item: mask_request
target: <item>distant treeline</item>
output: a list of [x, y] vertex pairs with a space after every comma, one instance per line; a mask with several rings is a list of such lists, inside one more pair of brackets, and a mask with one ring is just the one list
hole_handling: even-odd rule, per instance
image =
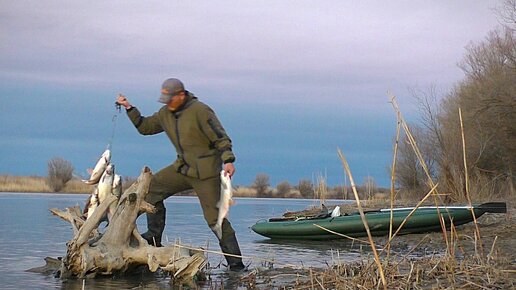
[[[354, 199], [352, 188], [349, 186], [336, 186], [332, 187], [327, 185], [323, 177], [319, 177], [316, 183], [306, 179], [302, 179], [296, 184], [291, 184], [287, 181], [279, 182], [274, 188], [270, 183], [270, 179], [268, 175], [264, 173], [260, 173], [256, 177], [252, 185], [248, 186], [241, 186], [237, 187], [234, 194], [243, 197], [272, 197], [289, 198], [344, 199]], [[383, 198], [388, 197], [389, 189], [383, 188], [379, 188], [373, 177], [367, 177], [362, 185], [356, 187], [358, 194], [361, 199], [366, 199]]]
[[[351, 187], [338, 186], [332, 187], [327, 187], [322, 179], [316, 185], [308, 180], [300, 180], [297, 185], [292, 185], [287, 181], [280, 182], [274, 187], [271, 186], [268, 175], [262, 173], [257, 175], [253, 184], [249, 186], [236, 186], [233, 194], [237, 197], [262, 197], [291, 198], [308, 198], [331, 199], [354, 199]], [[63, 187], [56, 191], [52, 184], [55, 178], [35, 176], [20, 176], [2, 175], [0, 178], [0, 192], [35, 192], [50, 193], [55, 192], [88, 194], [92, 192], [94, 186], [85, 184], [79, 177], [73, 177], [64, 183]], [[357, 188], [361, 198], [366, 199], [384, 198], [388, 196], [388, 189], [382, 188], [378, 188], [372, 178], [367, 178], [365, 183]], [[123, 182], [123, 189], [128, 188], [136, 179], [132, 177], [124, 177]], [[178, 193], [178, 195], [196, 195], [192, 190]]]

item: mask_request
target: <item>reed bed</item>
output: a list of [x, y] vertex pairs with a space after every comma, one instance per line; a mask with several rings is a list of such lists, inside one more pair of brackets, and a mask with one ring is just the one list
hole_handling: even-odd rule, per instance
[[5, 192], [50, 192], [50, 189], [47, 184], [45, 178], [34, 176], [23, 176], [2, 175], [0, 178], [0, 191]]
[[[459, 231], [453, 225], [448, 232], [446, 242], [442, 233], [416, 234], [401, 236], [394, 235], [389, 244], [389, 237], [374, 237], [374, 243], [378, 251], [378, 259], [381, 263], [387, 289], [516, 289], [516, 255], [513, 250], [513, 242], [516, 237], [516, 224], [513, 217], [516, 213], [515, 206], [509, 208], [508, 215], [486, 214], [479, 219], [477, 224], [462, 225]], [[337, 249], [327, 268], [287, 267], [279, 263], [280, 259], [274, 263], [260, 264], [259, 260], [254, 261], [254, 269], [240, 279], [240, 287], [250, 289], [384, 289], [380, 269], [369, 245], [370, 241], [366, 239], [350, 239], [349, 249]], [[362, 260], [357, 262], [345, 261], [345, 252], [357, 248], [362, 249]], [[482, 241], [476, 237], [477, 225], [482, 233]], [[485, 252], [480, 251], [480, 241], [484, 246]], [[344, 205], [351, 209], [353, 205]], [[387, 201], [382, 205], [388, 205]], [[387, 245], [391, 246], [389, 251]]]
[[[28, 192], [51, 193], [53, 192], [47, 183], [47, 178], [38, 176], [23, 176], [1, 175], [0, 178], [0, 192]], [[74, 178], [68, 182], [61, 192], [64, 193], [89, 193], [92, 191], [92, 187], [84, 183], [80, 180], [78, 178]]]

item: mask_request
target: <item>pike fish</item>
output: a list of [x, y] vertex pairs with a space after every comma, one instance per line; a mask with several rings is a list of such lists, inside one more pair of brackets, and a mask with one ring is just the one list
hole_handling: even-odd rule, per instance
[[230, 176], [225, 174], [223, 169], [220, 174], [221, 182], [220, 199], [216, 206], [219, 210], [218, 212], [218, 216], [216, 224], [211, 228], [220, 240], [222, 239], [222, 223], [224, 218], [226, 218], [229, 211], [229, 207], [235, 203], [232, 199], [232, 188]]
[[87, 180], [83, 180], [83, 182], [90, 185], [97, 184], [101, 178], [107, 167], [110, 161], [111, 157], [111, 151], [107, 148], [101, 156], [94, 168], [89, 179]]

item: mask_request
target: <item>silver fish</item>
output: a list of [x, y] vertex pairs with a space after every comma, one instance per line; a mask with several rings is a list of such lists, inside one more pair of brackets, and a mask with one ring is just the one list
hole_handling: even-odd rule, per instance
[[120, 175], [116, 174], [115, 173], [113, 184], [113, 188], [112, 193], [119, 198], [121, 197], [122, 193], [122, 178]]
[[[115, 177], [115, 164], [109, 163], [106, 168], [106, 169], [101, 177], [97, 186], [98, 188], [98, 204], [102, 204], [107, 197], [112, 194], [114, 181]], [[108, 219], [110, 218], [116, 208], [116, 204], [114, 203], [110, 205], [108, 212]]]
[[89, 185], [97, 184], [105, 171], [108, 164], [109, 164], [111, 157], [111, 153], [109, 149], [106, 149], [102, 155], [101, 156], [93, 170], [89, 179], [87, 180], [82, 180], [87, 184], [91, 184]]
[[226, 218], [229, 211], [229, 207], [235, 203], [232, 199], [232, 188], [230, 176], [226, 174], [223, 169], [220, 174], [221, 182], [220, 199], [216, 206], [219, 210], [218, 212], [218, 216], [216, 224], [211, 228], [220, 240], [222, 239], [222, 223], [224, 218]]
[[95, 186], [94, 190], [90, 196], [87, 205], [87, 214], [86, 219], [90, 218], [93, 213], [97, 207], [99, 203], [98, 200], [98, 188], [96, 187]]

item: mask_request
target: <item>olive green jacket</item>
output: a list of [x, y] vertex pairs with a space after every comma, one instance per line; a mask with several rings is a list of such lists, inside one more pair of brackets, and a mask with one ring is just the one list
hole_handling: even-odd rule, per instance
[[200, 101], [191, 93], [187, 91], [187, 97], [184, 104], [175, 111], [171, 111], [166, 105], [151, 116], [143, 117], [136, 107], [131, 107], [127, 112], [128, 116], [139, 132], [144, 135], [150, 135], [165, 132], [175, 147], [177, 154], [177, 160], [173, 163], [173, 167], [179, 172], [187, 176], [202, 179], [213, 177], [219, 175], [222, 168], [222, 163], [231, 163], [235, 161], [235, 157], [232, 151], [232, 143], [214, 112], [210, 107]]

